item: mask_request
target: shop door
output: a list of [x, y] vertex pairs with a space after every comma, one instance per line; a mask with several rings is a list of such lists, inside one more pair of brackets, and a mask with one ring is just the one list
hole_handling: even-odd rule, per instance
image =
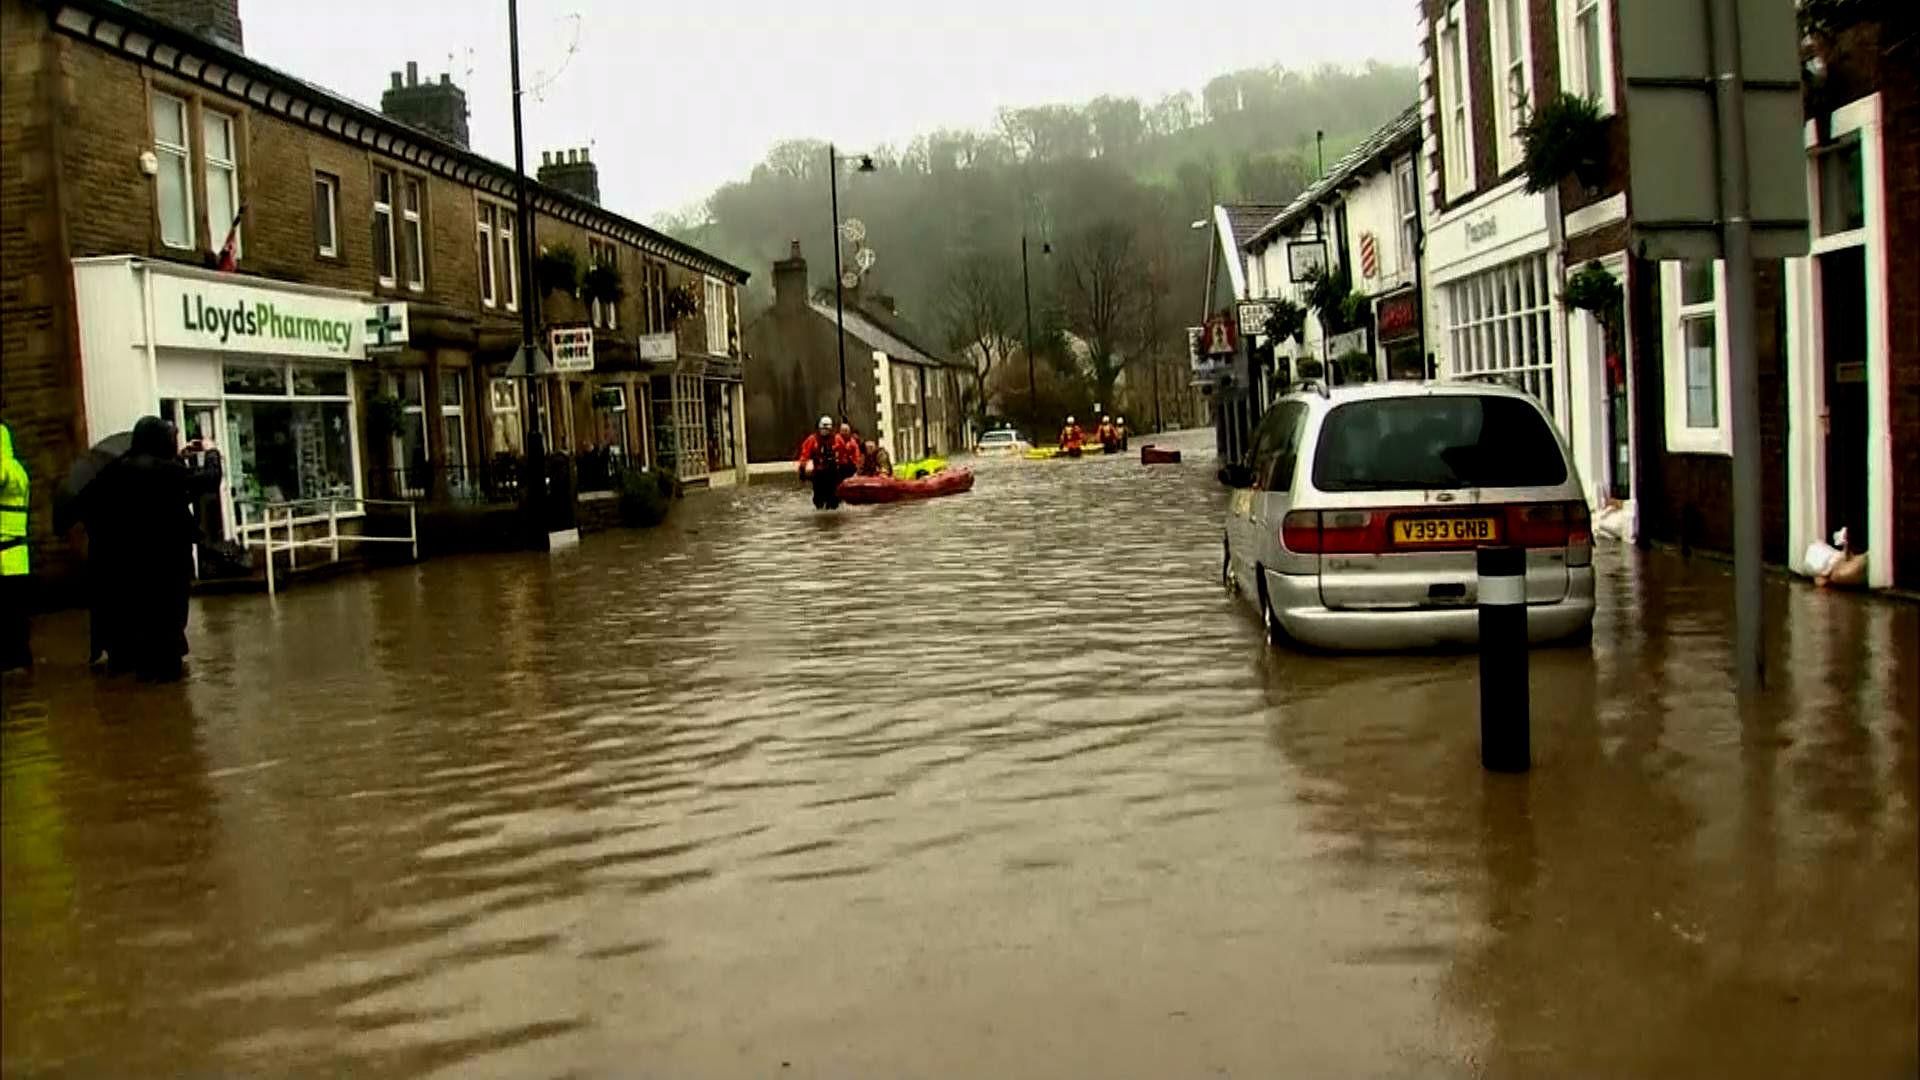
[[1856, 246], [1819, 256], [1823, 377], [1825, 383], [1826, 527], [1828, 534], [1846, 527], [1854, 551], [1865, 551], [1869, 535], [1868, 505], [1867, 314], [1864, 246]]
[[237, 572], [239, 556], [229, 543], [233, 535], [229, 480], [233, 462], [226, 445], [223, 411], [219, 402], [185, 402], [177, 403], [177, 414], [169, 416], [177, 425], [183, 447], [199, 440], [204, 450], [190, 459], [197, 466], [209, 465], [209, 455], [216, 455], [222, 474], [218, 492], [198, 498], [192, 507], [196, 527], [195, 560], [196, 574], [201, 577], [224, 576]]

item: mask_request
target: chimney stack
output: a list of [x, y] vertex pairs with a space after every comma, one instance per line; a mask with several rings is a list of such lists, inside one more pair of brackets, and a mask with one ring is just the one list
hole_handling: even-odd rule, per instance
[[591, 162], [589, 151], [583, 148], [570, 148], [563, 150], [542, 153], [542, 162], [537, 171], [538, 182], [584, 199], [597, 205], [600, 200], [597, 166]]
[[239, 13], [239, 0], [121, 0], [129, 7], [238, 52], [244, 52], [241, 20]]
[[381, 112], [387, 116], [442, 138], [462, 148], [469, 148], [468, 107], [464, 91], [450, 80], [450, 74], [442, 72], [438, 82], [419, 82], [418, 62], [409, 60], [406, 65], [405, 80], [399, 72], [391, 73], [392, 86], [381, 95]]
[[790, 250], [788, 258], [773, 263], [773, 276], [775, 292], [775, 307], [782, 310], [793, 311], [805, 310], [809, 303], [807, 262], [802, 254], [799, 240], [795, 239], [790, 242]]

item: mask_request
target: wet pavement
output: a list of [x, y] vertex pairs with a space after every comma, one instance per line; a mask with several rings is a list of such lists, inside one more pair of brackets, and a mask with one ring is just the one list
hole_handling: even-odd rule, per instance
[[1479, 771], [1472, 657], [1325, 658], [1268, 651], [1253, 615], [1218, 587], [1221, 493], [1205, 435], [1187, 440], [1188, 465], [1145, 470], [1134, 460], [987, 463], [971, 496], [819, 516], [785, 483], [694, 496], [665, 529], [595, 535], [564, 555], [451, 558], [258, 596], [196, 600], [189, 682], [151, 689], [85, 674], [83, 620], [62, 614], [36, 627], [44, 664], [31, 683], [8, 681], [1, 743], [3, 1070], [10, 1075], [911, 1076], [1913, 1075], [1920, 1068], [1916, 720], [1920, 712], [1920, 608], [1771, 584], [1773, 691], [1744, 712], [1731, 700], [1729, 574], [1717, 564], [1605, 551], [1594, 646], [1535, 654], [1535, 771], [1517, 779]]

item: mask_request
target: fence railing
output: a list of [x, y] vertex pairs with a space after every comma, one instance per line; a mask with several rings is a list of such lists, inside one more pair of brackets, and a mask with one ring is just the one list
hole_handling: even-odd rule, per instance
[[429, 501], [442, 500], [454, 503], [511, 503], [519, 498], [523, 461], [517, 457], [502, 455], [484, 462], [468, 465], [418, 465], [368, 471], [366, 490], [375, 497], [396, 500]]
[[[245, 504], [258, 513], [258, 519], [236, 526], [237, 539], [245, 548], [262, 548], [265, 556], [266, 580], [270, 596], [277, 592], [275, 555], [285, 552], [289, 571], [297, 569], [301, 549], [327, 548], [330, 561], [338, 562], [341, 543], [404, 543], [410, 546], [412, 558], [419, 559], [417, 507], [415, 500], [394, 500], [347, 497], [326, 497], [313, 499], [281, 502], [256, 501]], [[407, 529], [406, 536], [378, 536], [361, 533], [341, 533], [339, 525], [343, 505], [348, 516], [365, 516], [368, 507], [393, 507], [406, 509]], [[300, 529], [310, 530], [312, 534], [302, 539]], [[324, 522], [325, 534], [318, 532]]]

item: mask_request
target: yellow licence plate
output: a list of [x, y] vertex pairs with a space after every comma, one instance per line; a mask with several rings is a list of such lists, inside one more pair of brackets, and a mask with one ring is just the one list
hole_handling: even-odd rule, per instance
[[1485, 541], [1490, 542], [1497, 539], [1496, 520], [1489, 517], [1476, 518], [1420, 518], [1395, 520], [1393, 524], [1393, 541], [1399, 545], [1424, 545], [1453, 544]]

